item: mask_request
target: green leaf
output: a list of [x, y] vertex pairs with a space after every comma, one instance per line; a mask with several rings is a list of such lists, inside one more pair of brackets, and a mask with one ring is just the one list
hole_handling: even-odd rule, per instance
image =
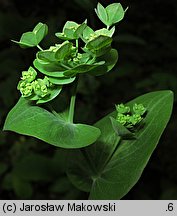
[[85, 22], [83, 23], [78, 27], [74, 33], [74, 35], [75, 39], [79, 39], [82, 35], [84, 30], [87, 26], [87, 24]]
[[104, 55], [97, 58], [97, 61], [105, 61], [105, 64], [98, 67], [89, 71], [88, 73], [91, 75], [98, 76], [104, 74], [108, 72], [114, 67], [117, 62], [118, 58], [118, 53], [116, 49], [111, 49], [109, 52]]
[[111, 123], [113, 128], [117, 135], [121, 137], [121, 138], [125, 140], [128, 139], [126, 140], [131, 139], [135, 139], [135, 135], [127, 129], [127, 128], [117, 121], [116, 120], [115, 118], [111, 117], [110, 116]]
[[14, 42], [20, 45], [21, 48], [25, 48], [34, 47], [37, 45], [37, 42], [35, 34], [32, 32], [25, 32], [27, 33], [23, 33], [19, 42], [18, 41], [12, 40], [12, 42]]
[[33, 32], [36, 36], [37, 43], [39, 44], [46, 35], [47, 35], [48, 31], [48, 26], [47, 25], [40, 22], [35, 26], [35, 29], [34, 27]]
[[65, 30], [66, 29], [77, 29], [79, 26], [79, 24], [73, 21], [67, 21], [64, 26], [63, 29], [63, 33]]
[[106, 7], [106, 11], [108, 16], [107, 25], [110, 26], [111, 26], [121, 21], [124, 17], [125, 12], [121, 4], [119, 3], [114, 3], [112, 4], [111, 4]]
[[69, 70], [66, 70], [64, 73], [65, 76], [74, 76], [78, 74], [89, 72], [89, 71], [98, 67], [99, 67], [99, 66], [104, 64], [104, 61], [100, 61], [102, 62], [98, 62], [94, 64], [85, 64], [79, 65]]
[[65, 69], [58, 64], [59, 63], [53, 62], [48, 62], [42, 61], [38, 59], [35, 59], [33, 62], [34, 67], [40, 71], [42, 73], [48, 76], [55, 77], [64, 77], [64, 71], [67, 69]]
[[82, 38], [84, 42], [88, 41], [91, 35], [94, 34], [93, 28], [92, 30], [89, 26], [86, 26], [86, 27], [83, 32], [83, 37]]
[[46, 103], [52, 100], [59, 95], [62, 89], [62, 86], [57, 86], [59, 85], [52, 87], [49, 89], [50, 93], [50, 94], [43, 98], [37, 100], [36, 104], [39, 104]]
[[57, 37], [63, 40], [71, 40], [78, 39], [82, 34], [87, 25], [86, 26], [86, 22], [85, 22], [81, 24], [80, 25], [75, 22], [71, 21], [67, 21], [64, 26], [63, 29], [62, 33], [60, 32], [55, 34]]
[[66, 43], [64, 44], [57, 50], [55, 54], [55, 59], [56, 57], [57, 61], [59, 61], [63, 60], [66, 56], [70, 55], [71, 51], [72, 43], [68, 42], [69, 43], [64, 42]]
[[95, 9], [95, 11], [99, 19], [106, 25], [107, 25], [108, 15], [106, 10], [99, 2], [97, 5], [97, 9]]
[[173, 101], [173, 93], [170, 91], [158, 91], [143, 95], [129, 102], [127, 105], [133, 108], [133, 104], [143, 104], [147, 109], [147, 114], [144, 120], [144, 126], [136, 132], [136, 139], [132, 140], [120, 140], [120, 138], [115, 132], [111, 124], [110, 117], [116, 118], [116, 111], [108, 115], [96, 123], [95, 126], [101, 130], [101, 135], [95, 144], [85, 148], [83, 153], [76, 150], [72, 152], [74, 156], [69, 156], [70, 160], [68, 170], [68, 175], [73, 184], [80, 189], [86, 191], [90, 191], [89, 199], [121, 199], [136, 183], [139, 179], [153, 152], [156, 147], [161, 136], [169, 120], [172, 111]]
[[99, 35], [99, 36], [92, 40], [87, 43], [84, 49], [84, 51], [90, 50], [88, 51], [94, 54], [94, 55], [98, 57], [99, 56], [103, 55], [111, 49], [112, 38], [107, 36]]
[[55, 54], [53, 51], [45, 50], [43, 51], [39, 51], [37, 54], [37, 59], [48, 62], [55, 62], [56, 61]]
[[113, 27], [109, 30], [105, 28], [100, 29], [95, 31], [95, 34], [97, 35], [101, 35], [105, 36], [103, 35], [110, 37], [112, 37], [115, 31], [115, 26]]
[[114, 67], [118, 60], [118, 53], [116, 49], [111, 49], [110, 52], [109, 52], [100, 58], [99, 60], [105, 61], [105, 65], [107, 68], [107, 72], [108, 72]]
[[37, 106], [33, 106], [29, 101], [21, 97], [20, 99], [13, 109], [9, 113], [6, 119], [3, 129], [13, 131], [18, 133], [35, 137], [48, 143], [55, 146], [65, 148], [80, 148], [91, 144], [96, 141], [100, 134], [100, 130], [95, 127], [87, 125], [81, 124], [73, 124], [69, 122], [65, 121], [58, 116], [55, 115], [42, 108]]
[[32, 32], [29, 32], [23, 33], [21, 37], [19, 42], [14, 40], [11, 40], [14, 42], [20, 45], [20, 47], [25, 48], [33, 47], [37, 46], [46, 35], [48, 31], [48, 29], [47, 25], [42, 23], [38, 23], [35, 27]]
[[62, 78], [48, 77], [50, 82], [57, 85], [62, 85], [72, 83], [75, 79], [77, 77], [71, 77], [73, 78], [67, 77]]

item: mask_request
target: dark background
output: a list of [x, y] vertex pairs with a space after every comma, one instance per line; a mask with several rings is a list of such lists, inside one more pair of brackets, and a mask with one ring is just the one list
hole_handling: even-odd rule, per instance
[[[124, 8], [129, 7], [124, 20], [118, 24], [113, 45], [119, 52], [119, 59], [118, 63], [112, 72], [100, 77], [95, 77], [85, 76], [80, 80], [79, 91], [77, 101], [76, 120], [82, 122], [93, 123], [113, 109], [115, 103], [125, 102], [147, 92], [165, 89], [170, 89], [174, 91], [175, 95], [175, 101], [173, 114], [169, 123], [140, 180], [123, 199], [177, 199], [177, 104], [176, 102], [177, 88], [177, 5], [176, 0], [170, 0], [166, 1], [158, 0], [135, 0], [133, 1], [120, 1]], [[97, 0], [49, 0], [45, 1], [41, 0], [32, 1], [8, 0], [0, 0], [0, 123], [1, 129], [7, 114], [17, 101], [20, 95], [16, 88], [22, 70], [26, 70], [32, 63], [36, 49], [34, 48], [25, 50], [21, 49], [10, 41], [12, 39], [18, 40], [23, 32], [30, 31], [39, 22], [47, 23], [49, 27], [49, 34], [40, 46], [47, 47], [57, 41], [53, 33], [61, 31], [64, 24], [67, 20], [71, 20], [81, 23], [88, 17], [88, 23], [95, 29], [102, 28], [101, 22], [97, 19], [93, 9], [97, 5]], [[46, 144], [36, 139], [1, 130], [0, 134], [0, 199], [87, 199], [87, 194], [81, 192], [74, 188], [68, 180], [64, 172], [64, 155], [65, 151]], [[60, 109], [67, 102], [67, 96], [64, 92], [61, 96], [63, 99], [63, 104], [58, 104], [56, 100], [52, 104], [56, 106], [56, 109]], [[105, 6], [115, 1], [99, 0]]]

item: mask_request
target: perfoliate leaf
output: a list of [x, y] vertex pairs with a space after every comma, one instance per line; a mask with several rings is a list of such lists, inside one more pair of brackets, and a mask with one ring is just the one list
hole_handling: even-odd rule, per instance
[[66, 43], [64, 44], [56, 51], [55, 56], [56, 60], [59, 61], [64, 60], [65, 57], [69, 55], [70, 55], [72, 46], [72, 43], [68, 42], [64, 42]]
[[79, 148], [90, 145], [95, 142], [100, 135], [100, 130], [93, 126], [82, 124], [74, 124], [64, 120], [57, 116], [40, 107], [32, 105], [31, 101], [21, 98], [20, 99], [13, 109], [9, 113], [6, 119], [3, 129], [13, 131], [18, 133], [35, 137], [48, 143], [55, 146], [65, 148]]
[[86, 27], [83, 32], [83, 37], [82, 38], [84, 42], [87, 42], [90, 38], [92, 34], [94, 34], [93, 28], [92, 30], [89, 26], [86, 26]]
[[39, 51], [37, 54], [37, 59], [48, 62], [55, 62], [56, 61], [55, 54], [53, 51], [45, 50], [43, 51]]
[[107, 25], [108, 15], [106, 10], [99, 2], [97, 5], [97, 9], [95, 9], [95, 11], [99, 19], [106, 25]]
[[47, 35], [48, 31], [48, 26], [47, 25], [40, 22], [35, 26], [35, 29], [34, 27], [33, 32], [36, 36], [37, 43], [39, 44], [46, 35]]
[[62, 78], [58, 77], [60, 78], [52, 77], [48, 77], [50, 82], [57, 85], [62, 85], [72, 83], [75, 79], [77, 77], [71, 77], [73, 78], [67, 77]]
[[63, 29], [63, 33], [65, 30], [66, 29], [75, 29], [76, 30], [79, 26], [79, 24], [73, 21], [67, 21], [64, 26]]
[[62, 88], [61, 84], [59, 87], [59, 85], [55, 85], [55, 86], [50, 88], [49, 90], [50, 94], [43, 98], [40, 99], [35, 103], [38, 104], [46, 103], [52, 100], [59, 95], [62, 89]]
[[14, 40], [11, 41], [14, 42], [20, 45], [21, 48], [26, 48], [33, 47], [37, 45], [37, 42], [35, 34], [32, 32], [25, 32], [27, 33], [23, 33], [19, 42]]
[[117, 62], [118, 58], [118, 53], [116, 49], [111, 49], [109, 52], [104, 55], [97, 58], [97, 61], [105, 61], [105, 64], [98, 67], [89, 71], [88, 73], [92, 75], [97, 76], [104, 74], [108, 72], [114, 67]]
[[118, 53], [116, 49], [111, 49], [110, 52], [107, 53], [98, 60], [100, 60], [105, 61], [105, 65], [107, 68], [107, 72], [108, 72], [114, 67], [118, 60]]
[[95, 126], [101, 130], [101, 135], [94, 145], [84, 148], [82, 152], [77, 150], [73, 151], [73, 156], [69, 157], [71, 160], [68, 164], [68, 176], [73, 184], [80, 189], [85, 191], [90, 192], [89, 199], [121, 199], [136, 183], [140, 177], [152, 154], [157, 145], [160, 138], [168, 122], [171, 115], [173, 103], [173, 93], [170, 91], [158, 91], [143, 95], [129, 102], [127, 105], [131, 107], [136, 103], [139, 104], [143, 104], [147, 109], [147, 114], [144, 120], [144, 126], [135, 133], [137, 139], [127, 140], [122, 140], [116, 133], [111, 124], [110, 117], [116, 118], [117, 111], [111, 113], [96, 123]]
[[53, 62], [48, 62], [42, 61], [38, 59], [35, 59], [33, 62], [35, 68], [39, 70], [42, 73], [48, 76], [55, 77], [64, 77], [64, 71], [67, 69], [65, 69], [58, 64], [59, 63]]
[[113, 27], [109, 30], [105, 28], [100, 29], [95, 31], [96, 36], [97, 35], [101, 35], [105, 36], [112, 37], [115, 31], [115, 26]]
[[111, 26], [121, 21], [124, 17], [125, 12], [121, 4], [119, 3], [114, 3], [112, 4], [111, 4], [106, 7], [106, 11], [108, 16], [107, 23], [108, 26]]
[[59, 38], [65, 40], [72, 40], [76, 39], [75, 40], [79, 38], [82, 34], [87, 25], [86, 26], [86, 22], [81, 23], [83, 24], [78, 24], [75, 22], [71, 21], [67, 21], [64, 26], [62, 32], [54, 34]]
[[11, 40], [14, 42], [20, 45], [20, 47], [25, 48], [33, 47], [37, 46], [46, 35], [48, 31], [48, 29], [47, 25], [42, 23], [38, 23], [35, 27], [32, 32], [27, 32], [22, 34], [22, 35], [19, 42], [17, 41]]
[[127, 129], [127, 128], [117, 121], [116, 120], [115, 118], [111, 117], [110, 116], [111, 123], [114, 130], [118, 136], [125, 140], [131, 139], [135, 139], [135, 135]]
[[95, 38], [87, 43], [84, 49], [84, 51], [88, 51], [87, 50], [92, 53], [94, 54], [92, 55], [98, 56], [96, 57], [103, 55], [111, 49], [112, 38], [107, 36], [99, 35], [99, 36]]
[[78, 74], [85, 73], [86, 73], [92, 70], [93, 69], [94, 69], [105, 63], [106, 62], [102, 61], [94, 64], [85, 64], [79, 65], [71, 69], [65, 71], [64, 74], [66, 76], [74, 76]]
[[82, 35], [84, 30], [87, 26], [87, 24], [85, 22], [83, 23], [78, 27], [74, 33], [74, 35], [75, 39], [79, 39]]
[[69, 40], [71, 39], [67, 37], [63, 34], [65, 33], [58, 32], [54, 34], [56, 35], [55, 36], [62, 40]]

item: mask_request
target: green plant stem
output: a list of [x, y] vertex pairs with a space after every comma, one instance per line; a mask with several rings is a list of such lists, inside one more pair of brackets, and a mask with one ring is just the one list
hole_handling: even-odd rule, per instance
[[76, 41], [76, 46], [77, 50], [76, 55], [78, 52], [79, 42], [77, 38]]
[[72, 68], [66, 65], [61, 62], [60, 61], [60, 65], [66, 69], [68, 70]]
[[76, 46], [77, 50], [79, 46], [79, 42], [77, 38], [76, 40]]
[[43, 51], [42, 47], [39, 46], [41, 45], [37, 45], [38, 49], [42, 51]]
[[76, 79], [74, 83], [73, 90], [72, 88], [72, 93], [70, 103], [69, 112], [68, 121], [71, 123], [73, 123], [74, 116], [75, 104], [77, 91], [78, 79], [78, 77], [76, 77]]

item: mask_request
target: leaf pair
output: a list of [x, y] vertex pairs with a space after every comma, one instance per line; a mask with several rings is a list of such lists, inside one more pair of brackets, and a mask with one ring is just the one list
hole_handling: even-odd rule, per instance
[[63, 28], [63, 31], [60, 33], [56, 33], [55, 35], [59, 38], [63, 40], [78, 40], [81, 36], [83, 32], [87, 25], [86, 24], [87, 21], [83, 22], [82, 24], [78, 24], [75, 22], [71, 21], [67, 21]]
[[14, 131], [18, 133], [35, 137], [48, 143], [55, 146], [65, 148], [80, 148], [94, 143], [100, 134], [100, 130], [96, 127], [83, 124], [73, 124], [69, 122], [66, 118], [63, 118], [59, 115], [55, 115], [40, 107], [33, 105], [31, 101], [21, 98], [20, 99], [13, 109], [9, 113], [6, 119], [4, 126], [4, 130], [9, 130]]
[[23, 34], [22, 35], [19, 42], [14, 40], [11, 40], [14, 42], [18, 44], [23, 48], [25, 48], [34, 47], [38, 45], [47, 34], [48, 33], [48, 29], [47, 25], [40, 22], [35, 26], [35, 27], [32, 32], [27, 32]]
[[103, 55], [110, 51], [111, 49], [112, 38], [108, 36], [100, 35], [94, 39], [89, 41], [85, 46], [83, 49], [84, 51], [88, 52], [95, 57], [98, 57]]
[[95, 9], [95, 11], [99, 19], [108, 27], [112, 26], [113, 25], [114, 25], [122, 20], [124, 16], [125, 12], [121, 4], [119, 3], [114, 3], [109, 5], [105, 8], [99, 3], [98, 2], [97, 9]]

